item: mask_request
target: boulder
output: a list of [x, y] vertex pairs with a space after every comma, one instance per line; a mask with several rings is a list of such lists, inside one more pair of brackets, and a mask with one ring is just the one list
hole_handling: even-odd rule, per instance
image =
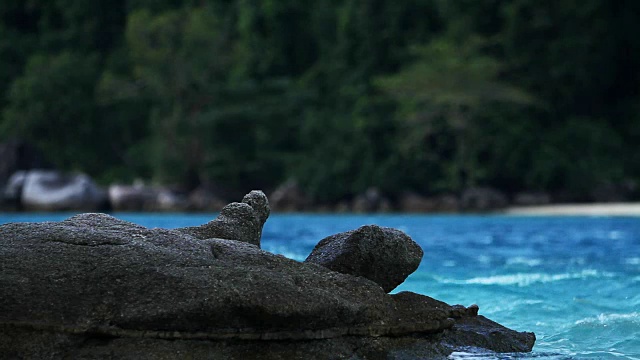
[[431, 197], [426, 197], [413, 192], [406, 192], [399, 198], [399, 207], [401, 212], [418, 213], [454, 212], [459, 211], [460, 206], [458, 198], [453, 195], [444, 194]]
[[620, 202], [628, 202], [634, 200], [639, 188], [637, 183], [630, 179], [629, 179], [618, 182], [604, 182], [594, 187], [590, 195], [590, 200], [597, 202], [609, 203]]
[[5, 201], [18, 205], [21, 201], [22, 196], [22, 192], [24, 185], [28, 172], [22, 170], [14, 173], [8, 180], [6, 185], [4, 189], [4, 194], [3, 194]]
[[[478, 344], [491, 351], [531, 351], [535, 338], [534, 334], [514, 332], [477, 315], [478, 307], [452, 306], [426, 296], [405, 292], [393, 295], [386, 294], [378, 284], [365, 278], [337, 272], [316, 264], [299, 262], [266, 252], [245, 241], [194, 236], [183, 229], [150, 229], [103, 214], [88, 213], [74, 216], [62, 222], [13, 223], [0, 225], [0, 352], [3, 358], [144, 359], [205, 358], [239, 359], [254, 358], [272, 359], [383, 358], [399, 359], [445, 357], [454, 351]], [[237, 206], [251, 209], [258, 224], [268, 216], [262, 193], [255, 192]]]
[[84, 174], [66, 174], [52, 170], [31, 170], [26, 173], [22, 187], [21, 202], [22, 208], [33, 211], [97, 210], [105, 208], [108, 202], [106, 192], [92, 181], [90, 177]]
[[520, 192], [522, 193], [517, 193], [514, 197], [513, 201], [514, 205], [521, 206], [528, 206], [547, 205], [551, 203], [551, 198], [549, 194], [544, 192]]
[[219, 194], [208, 187], [201, 186], [197, 188], [190, 193], [188, 197], [189, 205], [190, 210], [200, 211], [215, 212], [219, 212], [227, 203]]
[[304, 262], [317, 264], [341, 273], [364, 277], [377, 283], [388, 293], [404, 281], [408, 276], [416, 270], [420, 263], [423, 255], [422, 248], [407, 235], [399, 230], [371, 225], [367, 225], [354, 230], [333, 235], [321, 240], [315, 247]]
[[182, 211], [186, 211], [189, 207], [189, 203], [187, 198], [184, 194], [179, 191], [164, 187], [160, 187], [162, 188], [157, 189], [157, 194], [155, 198], [154, 207], [150, 210], [159, 211], [167, 211], [171, 212]]
[[508, 200], [505, 194], [493, 188], [481, 187], [473, 187], [464, 190], [461, 196], [461, 204], [463, 209], [469, 211], [487, 211], [499, 209], [506, 207], [508, 204]]
[[311, 202], [296, 180], [288, 180], [273, 191], [270, 196], [270, 204], [274, 211], [281, 212], [290, 212], [303, 211], [308, 209]]
[[352, 209], [354, 212], [361, 213], [384, 212], [388, 212], [392, 210], [391, 202], [385, 197], [381, 193], [378, 188], [372, 187], [373, 188], [368, 188], [365, 192], [355, 197], [353, 201]]
[[181, 232], [188, 234], [200, 239], [218, 238], [236, 240], [246, 242], [255, 245], [259, 247], [262, 232], [262, 228], [270, 213], [269, 203], [267, 198], [262, 191], [252, 191], [244, 197], [242, 203], [231, 203], [223, 208], [217, 218], [203, 225], [199, 226], [181, 228], [175, 229]]
[[137, 182], [132, 185], [113, 184], [109, 186], [108, 193], [109, 201], [113, 210], [118, 211], [140, 211], [152, 209], [155, 205], [158, 194], [157, 190], [151, 187], [145, 185], [141, 182]]

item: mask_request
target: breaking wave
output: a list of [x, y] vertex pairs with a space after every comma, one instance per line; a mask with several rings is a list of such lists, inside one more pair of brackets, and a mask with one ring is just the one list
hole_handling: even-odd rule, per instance
[[517, 273], [513, 274], [497, 275], [486, 277], [477, 277], [463, 280], [436, 278], [439, 283], [464, 285], [470, 284], [483, 285], [516, 285], [522, 287], [528, 286], [537, 283], [549, 283], [567, 280], [593, 278], [611, 277], [615, 276], [613, 273], [603, 272], [595, 270], [586, 269], [579, 272], [571, 273], [552, 274], [540, 273]]

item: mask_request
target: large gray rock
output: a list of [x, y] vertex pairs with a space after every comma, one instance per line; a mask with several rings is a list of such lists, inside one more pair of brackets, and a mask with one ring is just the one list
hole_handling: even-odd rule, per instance
[[375, 225], [367, 225], [354, 230], [330, 236], [320, 241], [304, 262], [318, 264], [338, 272], [367, 278], [379, 284], [387, 292], [389, 292], [405, 281], [406, 277], [415, 271], [419, 265], [423, 255], [422, 249], [406, 234], [396, 229], [380, 227]]
[[52, 170], [32, 170], [27, 172], [22, 185], [21, 205], [25, 210], [43, 211], [80, 210], [86, 211], [93, 210], [98, 210], [104, 208], [108, 202], [106, 191], [96, 185], [88, 175], [84, 174], [67, 174]]
[[179, 228], [175, 230], [194, 236], [199, 239], [205, 239], [216, 238], [237, 240], [260, 246], [260, 241], [262, 232], [262, 228], [270, 213], [269, 203], [267, 198], [262, 191], [256, 191], [254, 190], [245, 196], [241, 203], [233, 203], [229, 204], [223, 208], [217, 218], [203, 225], [199, 226]]
[[158, 194], [157, 190], [140, 182], [131, 185], [115, 184], [110, 185], [108, 189], [108, 195], [110, 204], [113, 210], [118, 211], [136, 211], [151, 210], [155, 205]]
[[[494, 351], [530, 351], [535, 338], [532, 334], [510, 331], [477, 315], [477, 307], [452, 306], [428, 297], [411, 293], [387, 294], [375, 283], [364, 278], [339, 273], [314, 264], [298, 262], [266, 252], [247, 242], [215, 238], [198, 238], [180, 230], [150, 229], [102, 214], [81, 214], [61, 222], [13, 223], [0, 226], [0, 358], [75, 359], [150, 359], [199, 358], [234, 359], [258, 358], [271, 359], [383, 358], [444, 357], [458, 348], [477, 344]], [[247, 201], [260, 208], [261, 194], [253, 194]], [[254, 210], [258, 223], [269, 214]]]

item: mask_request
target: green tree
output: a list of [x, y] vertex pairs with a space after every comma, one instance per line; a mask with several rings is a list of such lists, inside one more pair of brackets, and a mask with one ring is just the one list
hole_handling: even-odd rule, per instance
[[3, 113], [2, 127], [0, 132], [28, 140], [39, 145], [52, 161], [63, 168], [69, 168], [91, 172], [98, 172], [103, 164], [108, 164], [108, 144], [103, 137], [111, 131], [98, 121], [93, 103], [94, 85], [98, 75], [97, 60], [96, 56], [85, 56], [77, 53], [65, 52], [59, 55], [35, 55], [30, 58], [26, 66], [24, 74], [13, 82], [8, 95], [8, 104]]
[[[423, 159], [427, 162], [445, 164], [444, 168], [437, 170], [436, 180], [443, 181], [434, 187], [449, 190], [459, 190], [465, 187], [473, 186], [486, 179], [485, 165], [480, 163], [480, 158], [485, 146], [483, 127], [478, 118], [481, 111], [500, 104], [532, 105], [535, 101], [531, 95], [500, 80], [501, 64], [494, 58], [481, 53], [482, 40], [472, 38], [461, 44], [446, 38], [439, 38], [425, 45], [414, 48], [416, 59], [413, 64], [405, 67], [397, 74], [379, 78], [377, 82], [381, 89], [397, 99], [403, 105], [399, 121], [404, 130], [401, 135], [405, 142], [403, 152], [410, 157]], [[438, 169], [437, 164], [424, 164], [427, 168]]]

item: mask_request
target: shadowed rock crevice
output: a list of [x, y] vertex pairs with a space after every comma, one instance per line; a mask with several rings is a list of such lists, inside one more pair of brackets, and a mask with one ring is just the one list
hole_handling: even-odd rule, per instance
[[[82, 214], [60, 222], [16, 223], [0, 225], [0, 353], [17, 358], [102, 358], [148, 359], [181, 357], [240, 359], [261, 357], [266, 359], [401, 358], [446, 356], [457, 348], [475, 346], [495, 351], [530, 351], [535, 339], [532, 333], [517, 333], [478, 315], [478, 306], [453, 306], [426, 296], [408, 292], [389, 295], [387, 291], [403, 281], [418, 265], [423, 253], [416, 243], [399, 230], [369, 226], [322, 240], [310, 258], [351, 259], [352, 268], [331, 270], [330, 260], [299, 262], [261, 250], [259, 246], [262, 227], [270, 212], [265, 194], [256, 191], [245, 196], [242, 203], [232, 203], [214, 220], [202, 226], [172, 230], [150, 229], [103, 214]], [[378, 262], [383, 271], [366, 266], [367, 261]]]

